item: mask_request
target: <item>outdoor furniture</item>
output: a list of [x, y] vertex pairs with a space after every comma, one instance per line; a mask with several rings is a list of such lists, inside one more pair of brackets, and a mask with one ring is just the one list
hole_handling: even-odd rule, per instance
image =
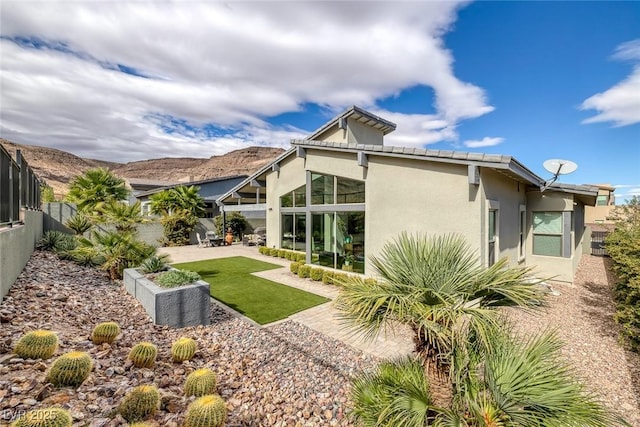
[[223, 243], [223, 239], [217, 235], [218, 234], [212, 231], [207, 231], [205, 234], [207, 240], [210, 246], [219, 246]]
[[196, 233], [196, 237], [198, 242], [198, 247], [207, 247], [211, 246], [211, 244], [209, 240], [205, 239], [203, 240], [200, 235], [200, 233]]
[[254, 246], [259, 246], [264, 245], [264, 242], [261, 236], [257, 234], [248, 234], [243, 237], [242, 242], [243, 240], [243, 245]]

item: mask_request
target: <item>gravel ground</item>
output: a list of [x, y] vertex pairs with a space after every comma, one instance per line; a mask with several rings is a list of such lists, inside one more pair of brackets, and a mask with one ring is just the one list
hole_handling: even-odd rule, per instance
[[[10, 419], [26, 410], [58, 404], [70, 409], [77, 426], [114, 426], [127, 425], [120, 416], [109, 418], [126, 392], [136, 385], [154, 383], [161, 387], [162, 406], [153, 419], [160, 426], [181, 426], [186, 407], [190, 401], [182, 396], [182, 386], [187, 374], [200, 367], [211, 367], [218, 375], [218, 391], [227, 402], [229, 413], [227, 426], [351, 426], [346, 416], [349, 411], [347, 401], [350, 378], [360, 370], [373, 367], [376, 360], [337, 341], [328, 338], [295, 322], [287, 321], [266, 329], [257, 327], [229, 315], [212, 305], [212, 325], [178, 330], [154, 326], [136, 300], [125, 292], [122, 286], [111, 282], [100, 272], [58, 260], [50, 253], [36, 251], [0, 307], [0, 425], [6, 425]], [[52, 359], [45, 362], [19, 359], [8, 354], [21, 334], [34, 329], [50, 329], [58, 333], [61, 344], [54, 357], [74, 349], [90, 352], [96, 366], [87, 381], [77, 389], [53, 389], [44, 382], [45, 372]], [[132, 345], [143, 340], [153, 341], [159, 348], [158, 360], [153, 369], [136, 369], [125, 359]], [[113, 345], [94, 346], [88, 338], [95, 323], [118, 320], [124, 333]], [[200, 349], [192, 361], [179, 364], [171, 363], [169, 353], [171, 343], [180, 336], [189, 336], [197, 340]]]
[[525, 313], [520, 310], [509, 309], [509, 315], [514, 321], [517, 330], [524, 334], [536, 333], [547, 328], [557, 328], [560, 336], [565, 343], [562, 352], [574, 367], [578, 377], [582, 378], [591, 391], [598, 393], [607, 406], [621, 415], [634, 427], [640, 427], [640, 356], [622, 349], [618, 342], [618, 333], [619, 327], [611, 318], [616, 309], [611, 296], [615, 279], [609, 271], [610, 258], [583, 255], [573, 285], [553, 283], [553, 289], [560, 292], [560, 296], [549, 296], [549, 306], [541, 313], [531, 314]]

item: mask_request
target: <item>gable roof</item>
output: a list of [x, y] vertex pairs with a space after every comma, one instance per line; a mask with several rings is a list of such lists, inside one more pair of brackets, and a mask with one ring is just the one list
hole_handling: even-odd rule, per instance
[[246, 178], [248, 175], [230, 175], [232, 176], [217, 177], [196, 181], [185, 182], [181, 182], [156, 188], [152, 190], [141, 192], [135, 195], [137, 197], [145, 197], [162, 191], [181, 186], [187, 186], [198, 185], [228, 180], [240, 178]]
[[396, 124], [386, 120], [354, 105], [346, 110], [329, 121], [312, 133], [307, 139], [310, 140], [314, 140], [327, 130], [334, 126], [338, 125], [341, 119], [351, 118], [376, 129], [380, 130], [385, 135], [396, 130]]

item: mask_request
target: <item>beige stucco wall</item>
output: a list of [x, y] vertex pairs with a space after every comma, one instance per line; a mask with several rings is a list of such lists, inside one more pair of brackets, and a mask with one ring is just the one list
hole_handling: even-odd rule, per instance
[[556, 281], [572, 283], [575, 269], [582, 253], [582, 247], [581, 245], [576, 249], [574, 238], [574, 231], [571, 232], [571, 240], [572, 250], [570, 258], [549, 256], [533, 255], [533, 240], [532, 213], [538, 211], [573, 211], [573, 196], [570, 194], [550, 191], [548, 190], [543, 193], [535, 192], [531, 192], [527, 193], [527, 222], [529, 226], [527, 238], [527, 252], [526, 265], [535, 268], [538, 277], [547, 278], [551, 278]]
[[346, 129], [341, 129], [336, 125], [334, 125], [314, 139], [319, 140], [330, 142], [346, 143], [348, 138]]
[[380, 131], [356, 120], [352, 118], [348, 118], [348, 142], [351, 143], [374, 145], [383, 145], [383, 133]]
[[[524, 185], [503, 175], [498, 173], [491, 169], [481, 168], [481, 180], [482, 190], [487, 201], [494, 201], [499, 204], [498, 215], [498, 232], [496, 256], [496, 260], [504, 257], [508, 258], [511, 265], [515, 265], [520, 262], [518, 253], [519, 245], [519, 229], [520, 223], [519, 218], [521, 205], [526, 205], [526, 194]], [[486, 203], [485, 209], [483, 209], [483, 217], [487, 217], [490, 203]], [[485, 229], [483, 229], [485, 237], [488, 233], [488, 220], [483, 220]], [[484, 240], [488, 243], [486, 236]]]
[[615, 222], [609, 219], [616, 207], [615, 205], [609, 205], [605, 206], [587, 206], [585, 209], [585, 223], [599, 223], [612, 224]]

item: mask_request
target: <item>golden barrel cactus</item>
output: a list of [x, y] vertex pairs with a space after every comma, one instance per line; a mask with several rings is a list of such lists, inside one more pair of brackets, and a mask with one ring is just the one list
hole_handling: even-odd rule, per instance
[[131, 350], [128, 357], [133, 363], [136, 367], [141, 368], [150, 368], [154, 365], [157, 355], [157, 347], [153, 344], [149, 342], [141, 342], [134, 346]]
[[72, 418], [68, 412], [61, 408], [52, 407], [50, 408], [46, 408], [29, 411], [23, 416], [17, 419], [11, 426], [14, 427], [72, 427]]
[[94, 328], [92, 333], [91, 338], [94, 344], [98, 345], [104, 343], [113, 343], [121, 331], [119, 325], [115, 322], [104, 322], [99, 324]]
[[28, 359], [47, 359], [53, 356], [58, 346], [58, 338], [54, 332], [45, 330], [35, 330], [23, 335], [19, 340], [14, 349], [14, 353], [23, 358]]
[[184, 427], [223, 427], [227, 413], [224, 400], [218, 395], [205, 395], [195, 400], [187, 409]]
[[142, 385], [135, 388], [126, 395], [118, 408], [118, 412], [129, 422], [134, 422], [142, 420], [154, 414], [160, 402], [160, 394], [156, 386], [152, 385]]
[[196, 341], [190, 338], [186, 337], [181, 337], [176, 341], [172, 344], [171, 351], [172, 360], [175, 362], [181, 362], [187, 360], [191, 360], [194, 356], [197, 349], [197, 345]]
[[186, 380], [184, 388], [186, 396], [194, 396], [198, 397], [214, 393], [216, 388], [216, 374], [211, 370], [207, 368], [202, 368], [197, 370], [196, 370], [189, 374]]
[[54, 361], [47, 375], [46, 379], [56, 387], [60, 387], [69, 386], [76, 387], [86, 380], [90, 373], [93, 367], [93, 363], [91, 358], [88, 353], [77, 351], [72, 351], [61, 356]]

